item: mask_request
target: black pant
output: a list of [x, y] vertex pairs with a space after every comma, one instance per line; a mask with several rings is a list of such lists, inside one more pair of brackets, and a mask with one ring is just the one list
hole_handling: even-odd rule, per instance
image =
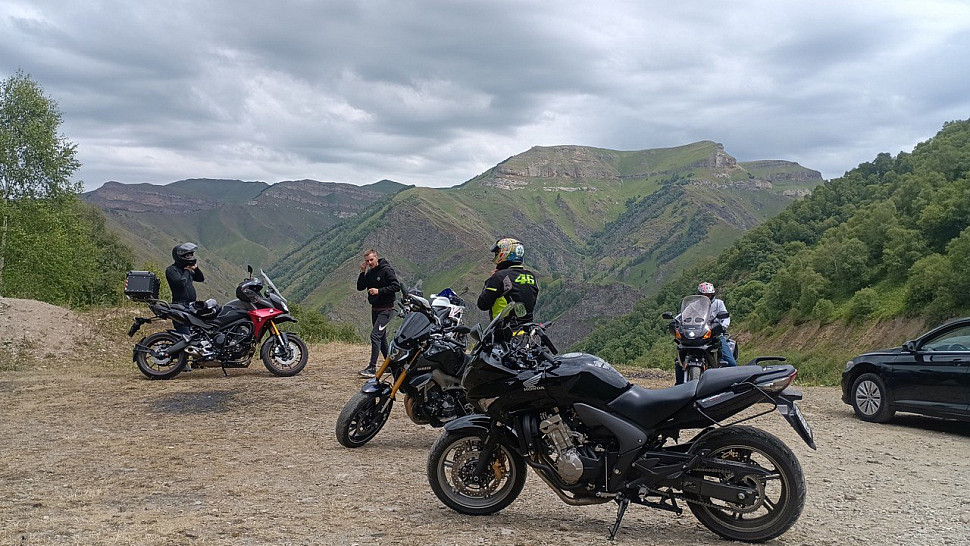
[[[187, 335], [191, 333], [189, 325], [184, 323], [177, 322], [173, 320], [173, 324], [174, 330], [178, 333]], [[176, 304], [185, 305], [190, 305], [194, 302], [190, 301], [173, 301], [172, 303]]]
[[376, 309], [372, 309], [372, 330], [370, 336], [372, 347], [369, 367], [376, 367], [378, 355], [382, 355], [386, 358], [388, 352], [387, 327], [393, 315], [393, 309], [386, 309], [380, 310]]

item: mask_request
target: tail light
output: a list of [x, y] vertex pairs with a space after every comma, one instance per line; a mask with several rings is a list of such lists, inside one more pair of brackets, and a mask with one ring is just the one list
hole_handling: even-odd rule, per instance
[[758, 383], [757, 387], [766, 392], [773, 393], [780, 392], [789, 386], [794, 380], [797, 375], [797, 370], [794, 370], [792, 373], [784, 377], [772, 379], [762, 383]]

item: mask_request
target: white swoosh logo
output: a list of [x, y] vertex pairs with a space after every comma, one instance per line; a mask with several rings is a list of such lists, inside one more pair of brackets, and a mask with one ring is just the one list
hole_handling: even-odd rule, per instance
[[384, 331], [386, 327], [386, 325], [383, 325], [378, 327], [379, 331]]

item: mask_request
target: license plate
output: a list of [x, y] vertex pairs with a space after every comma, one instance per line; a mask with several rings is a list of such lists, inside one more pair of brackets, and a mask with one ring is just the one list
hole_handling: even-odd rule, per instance
[[798, 423], [804, 428], [808, 435], [808, 437], [813, 439], [814, 437], [813, 431], [811, 427], [807, 422], [795, 402], [792, 402], [792, 411]]

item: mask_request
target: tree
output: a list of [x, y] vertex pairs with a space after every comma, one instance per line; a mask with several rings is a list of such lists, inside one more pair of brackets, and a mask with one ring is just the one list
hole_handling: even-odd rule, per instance
[[76, 158], [76, 146], [58, 133], [62, 118], [55, 102], [44, 95], [42, 88], [20, 69], [16, 74], [4, 80], [0, 86], [0, 206], [2, 210], [2, 223], [0, 227], [0, 291], [2, 287], [11, 206], [14, 201], [26, 199], [56, 199], [65, 195], [76, 195], [80, 190], [80, 183], [71, 183], [70, 178], [81, 165]]

